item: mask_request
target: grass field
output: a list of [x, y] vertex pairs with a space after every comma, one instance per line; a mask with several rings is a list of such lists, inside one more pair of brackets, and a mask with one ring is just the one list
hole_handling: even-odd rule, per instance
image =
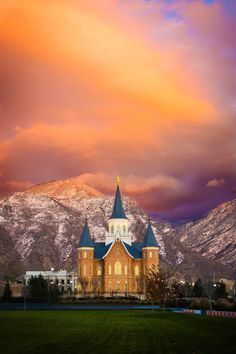
[[186, 353], [190, 354], [211, 353], [236, 353], [236, 320], [203, 316], [199, 315], [166, 313], [151, 311], [106, 310], [102, 311], [84, 310], [80, 311], [76, 310], [46, 311], [0, 311], [0, 353], [15, 353], [19, 354], [30, 353], [156, 353]]

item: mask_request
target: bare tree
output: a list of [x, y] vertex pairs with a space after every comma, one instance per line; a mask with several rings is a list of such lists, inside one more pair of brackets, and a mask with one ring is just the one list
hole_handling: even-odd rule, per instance
[[145, 281], [144, 277], [136, 277], [137, 291], [137, 292], [139, 295], [139, 299], [140, 299], [142, 294], [144, 293], [145, 287]]
[[154, 301], [160, 301], [164, 307], [165, 302], [169, 294], [169, 286], [170, 272], [159, 269], [158, 271], [153, 267], [154, 268], [150, 269], [145, 279], [146, 295], [149, 300]]
[[89, 283], [88, 279], [85, 277], [80, 277], [79, 276], [78, 281], [81, 286], [84, 298], [85, 297], [86, 297], [87, 288]]
[[93, 278], [95, 279], [92, 279], [92, 291], [95, 296], [96, 296], [98, 291], [99, 281], [97, 278]]

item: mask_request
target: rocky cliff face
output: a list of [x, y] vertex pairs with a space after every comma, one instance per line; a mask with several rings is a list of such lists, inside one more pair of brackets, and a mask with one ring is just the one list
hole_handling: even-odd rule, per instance
[[[114, 200], [113, 196], [106, 196], [87, 185], [80, 185], [76, 179], [53, 181], [35, 186], [23, 193], [16, 193], [9, 197], [0, 200], [0, 267], [6, 272], [6, 263], [24, 265], [27, 270], [57, 268], [76, 268], [76, 261], [77, 246], [84, 223], [85, 217], [88, 217], [91, 232], [95, 239], [102, 241], [107, 229], [107, 220], [111, 213]], [[158, 220], [153, 220], [153, 228], [159, 244], [161, 248], [160, 252], [162, 262], [179, 272], [191, 277], [204, 276], [215, 271], [219, 276], [231, 274], [228, 268], [235, 267], [236, 252], [235, 247], [235, 217], [236, 209], [235, 200], [219, 207], [197, 222], [175, 227], [168, 223]], [[129, 219], [130, 229], [133, 240], [143, 240], [148, 218], [147, 214], [139, 207], [133, 199], [124, 196], [123, 201], [126, 214]]]

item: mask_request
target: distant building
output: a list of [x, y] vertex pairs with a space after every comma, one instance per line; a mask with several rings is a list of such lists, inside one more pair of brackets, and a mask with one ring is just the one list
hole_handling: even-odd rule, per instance
[[[12, 297], [19, 297], [23, 296], [23, 285], [21, 283], [13, 282], [9, 282], [12, 293]], [[0, 298], [2, 297], [6, 283], [6, 281], [0, 281]]]
[[49, 283], [56, 283], [61, 291], [66, 291], [70, 290], [73, 291], [76, 289], [77, 285], [77, 276], [76, 272], [69, 272], [65, 270], [54, 271], [56, 270], [52, 269], [49, 271], [27, 271], [25, 275], [26, 284], [28, 285], [31, 278], [34, 277], [39, 277], [39, 275], [42, 275], [44, 279], [48, 280]]
[[132, 242], [129, 230], [128, 219], [123, 208], [120, 190], [118, 180], [113, 211], [108, 221], [108, 228], [109, 230], [105, 236], [105, 242], [94, 242], [91, 237], [87, 219], [79, 242], [78, 253], [78, 283], [77, 287], [80, 292], [103, 294], [108, 297], [112, 294], [125, 295], [139, 295], [145, 293], [144, 282], [144, 277], [150, 268], [154, 266], [157, 270], [159, 265], [159, 247], [156, 239], [154, 235], [150, 219], [143, 242]]

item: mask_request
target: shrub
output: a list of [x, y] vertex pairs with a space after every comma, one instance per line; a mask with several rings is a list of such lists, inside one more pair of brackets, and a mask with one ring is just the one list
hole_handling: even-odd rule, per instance
[[216, 300], [215, 305], [216, 306], [214, 306], [216, 310], [225, 310], [230, 311], [234, 309], [234, 304], [232, 303], [228, 300], [224, 298], [220, 298]]

